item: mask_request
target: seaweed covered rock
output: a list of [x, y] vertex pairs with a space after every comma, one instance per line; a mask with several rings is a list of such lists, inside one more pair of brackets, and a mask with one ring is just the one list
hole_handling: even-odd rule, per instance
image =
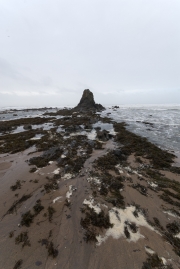
[[79, 103], [74, 109], [76, 111], [83, 111], [92, 110], [97, 111], [101, 111], [105, 108], [100, 104], [97, 104], [95, 103], [93, 94], [89, 89], [85, 89], [83, 93], [82, 97]]
[[110, 139], [111, 137], [112, 139], [112, 137], [111, 133], [110, 135], [108, 131], [104, 130], [100, 131], [98, 129], [97, 134], [97, 138], [102, 141], [106, 141]]
[[25, 130], [31, 130], [32, 129], [32, 125], [30, 124], [25, 124], [24, 127]]
[[63, 152], [63, 147], [55, 146], [44, 152], [41, 156], [33, 157], [29, 159], [29, 164], [32, 165], [36, 165], [38, 167], [44, 167], [48, 165], [49, 161], [51, 161], [58, 160]]

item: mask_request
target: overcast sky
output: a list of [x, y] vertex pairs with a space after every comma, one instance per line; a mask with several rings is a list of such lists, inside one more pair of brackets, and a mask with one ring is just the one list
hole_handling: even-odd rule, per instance
[[76, 105], [80, 100], [83, 90], [88, 88], [94, 93], [95, 101], [104, 104], [180, 103], [180, 0], [43, 0], [0, 0], [0, 107], [5, 106], [51, 106]]

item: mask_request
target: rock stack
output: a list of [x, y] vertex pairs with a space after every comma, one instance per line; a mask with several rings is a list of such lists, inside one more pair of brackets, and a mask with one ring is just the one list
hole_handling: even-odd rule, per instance
[[74, 109], [76, 111], [83, 111], [92, 110], [97, 111], [101, 111], [105, 108], [100, 104], [97, 104], [95, 103], [93, 94], [89, 89], [85, 89], [83, 93], [82, 97], [79, 103]]

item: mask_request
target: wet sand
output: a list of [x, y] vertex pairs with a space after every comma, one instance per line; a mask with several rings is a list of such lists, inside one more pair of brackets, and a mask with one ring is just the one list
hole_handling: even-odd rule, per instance
[[[137, 269], [142, 268], [143, 264], [149, 256], [148, 251], [149, 247], [152, 253], [156, 253], [161, 260], [162, 267], [156, 268], [168, 268], [167, 265], [170, 264], [176, 269], [180, 268], [180, 257], [174, 252], [171, 244], [165, 239], [164, 234], [167, 224], [180, 219], [177, 215], [167, 214], [173, 208], [179, 211], [179, 207], [171, 205], [160, 198], [164, 190], [157, 187], [152, 187], [152, 183], [158, 186], [157, 180], [146, 174], [146, 170], [138, 170], [141, 164], [136, 161], [134, 154], [131, 154], [127, 160], [126, 165], [119, 162], [119, 172], [115, 170], [107, 170], [105, 166], [103, 170], [95, 165], [98, 158], [105, 156], [110, 152], [119, 147], [113, 138], [102, 143], [103, 149], [93, 149], [92, 153], [87, 157], [81, 170], [77, 174], [65, 173], [60, 166], [57, 178], [58, 189], [54, 189], [49, 192], [45, 191], [44, 185], [48, 183], [48, 178], [52, 178], [56, 173], [58, 166], [56, 161], [51, 162], [46, 166], [38, 169], [31, 174], [28, 160], [33, 157], [41, 156], [42, 152], [34, 152], [34, 147], [28, 149], [14, 154], [0, 154], [0, 211], [1, 215], [0, 230], [0, 263], [2, 269], [19, 268], [36, 268], [49, 269], [53, 268], [74, 269], [99, 269], [120, 268], [127, 269], [132, 268]], [[128, 223], [123, 225], [129, 229], [130, 238], [127, 238], [123, 231], [116, 232], [117, 240], [110, 234], [102, 243], [92, 242], [86, 242], [85, 237], [86, 230], [81, 226], [81, 219], [85, 216], [81, 210], [85, 199], [90, 200], [92, 196], [94, 200], [94, 206], [99, 204], [100, 209], [108, 213], [112, 210], [122, 210], [119, 216], [119, 224], [122, 222], [121, 217], [127, 208], [138, 204], [140, 208], [138, 212], [139, 216], [133, 219], [138, 222], [138, 218], [143, 217], [147, 225], [137, 226], [138, 233], [142, 235], [137, 241], [133, 241], [134, 234], [129, 228]], [[120, 176], [123, 180], [123, 189], [119, 190], [124, 198], [125, 207], [120, 209], [110, 203], [105, 197], [99, 193], [101, 187], [92, 172], [99, 173], [102, 177], [98, 180], [102, 181], [103, 176], [108, 173], [114, 178]], [[30, 210], [33, 212], [33, 207], [39, 199], [44, 208], [40, 213], [36, 215], [29, 227], [21, 224], [23, 214]], [[169, 179], [180, 183], [180, 175], [166, 170], [155, 171], [159, 172]], [[18, 242], [17, 237], [23, 232], [27, 232], [30, 244], [23, 247], [23, 242]], [[24, 195], [31, 195], [27, 200], [17, 205], [14, 212], [8, 213], [8, 211], [14, 203], [20, 199]], [[95, 227], [96, 231], [103, 239], [108, 233], [111, 234], [109, 229], [99, 228]], [[54, 249], [58, 251], [58, 255], [49, 255], [49, 247], [51, 241], [53, 243]], [[50, 222], [49, 220], [48, 211], [49, 207], [53, 207], [55, 211]], [[19, 180], [22, 186], [14, 191], [10, 188]], [[154, 218], [158, 218], [160, 225], [164, 228], [159, 228], [154, 222]], [[141, 158], [144, 165], [149, 165], [149, 160]], [[15, 267], [16, 262], [22, 260], [22, 265]], [[72, 193], [67, 197], [67, 192], [72, 189]], [[146, 193], [142, 193], [142, 186], [146, 189]], [[175, 201], [180, 201], [176, 198], [171, 198]], [[86, 180], [92, 177], [92, 181]], [[169, 186], [169, 190], [174, 191]], [[67, 205], [67, 199], [70, 205]], [[118, 225], [118, 217], [116, 221]]]
[[178, 167], [180, 167], [180, 153], [176, 153], [176, 158], [174, 160], [174, 165]]

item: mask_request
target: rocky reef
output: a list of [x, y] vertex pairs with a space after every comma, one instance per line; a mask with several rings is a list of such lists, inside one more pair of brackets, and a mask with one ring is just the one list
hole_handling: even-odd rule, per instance
[[105, 108], [100, 104], [97, 104], [95, 103], [93, 94], [89, 89], [85, 89], [83, 92], [83, 94], [79, 103], [73, 110], [78, 111], [85, 111], [90, 110], [97, 111], [101, 111]]
[[92, 94], [89, 90], [85, 90], [77, 111], [65, 108], [64, 109], [47, 111], [40, 117], [24, 117], [0, 122], [0, 179], [1, 183], [0, 196], [1, 227], [0, 232], [0, 260], [1, 268], [12, 268], [16, 269], [25, 268], [61, 268], [65, 269], [78, 268], [87, 268], [102, 269], [107, 268], [178, 269], [180, 264], [180, 167], [176, 167], [174, 161], [175, 155], [160, 148], [142, 137], [127, 130], [125, 123], [115, 121], [96, 112], [97, 108]]

